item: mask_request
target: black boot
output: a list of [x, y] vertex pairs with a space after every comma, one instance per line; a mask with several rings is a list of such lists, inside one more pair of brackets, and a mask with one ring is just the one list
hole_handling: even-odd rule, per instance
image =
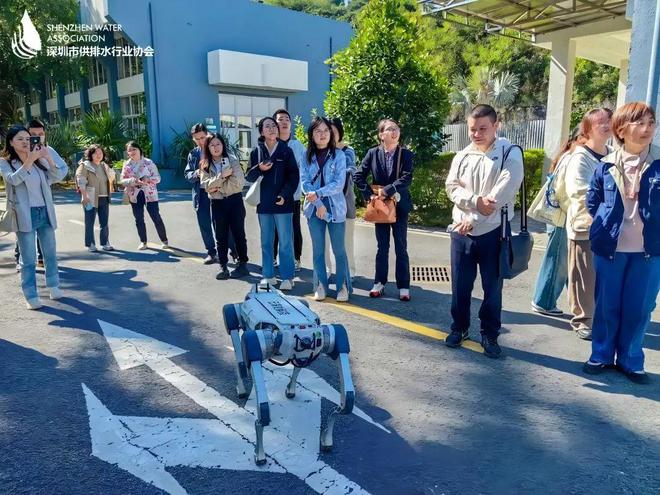
[[234, 279], [239, 278], [250, 275], [250, 273], [247, 267], [247, 263], [243, 262], [239, 262], [237, 266], [234, 270], [232, 270], [230, 274], [230, 278]]
[[221, 269], [219, 273], [216, 275], [216, 279], [219, 280], [225, 280], [230, 278], [230, 274], [226, 264], [225, 265], [221, 265]]

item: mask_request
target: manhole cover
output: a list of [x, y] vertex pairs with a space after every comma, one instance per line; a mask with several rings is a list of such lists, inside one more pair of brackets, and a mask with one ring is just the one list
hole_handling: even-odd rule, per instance
[[411, 266], [411, 270], [412, 282], [427, 283], [451, 283], [451, 274], [450, 267], [446, 266]]

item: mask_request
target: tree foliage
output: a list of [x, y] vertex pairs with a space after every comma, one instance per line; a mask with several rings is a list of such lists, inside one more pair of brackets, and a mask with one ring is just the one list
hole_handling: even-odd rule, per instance
[[44, 47], [48, 36], [47, 25], [76, 23], [79, 5], [77, 0], [53, 0], [37, 3], [31, 0], [3, 0], [0, 14], [0, 127], [10, 122], [16, 111], [16, 95], [20, 93], [28, 93], [28, 84], [41, 83], [46, 75], [50, 75], [56, 83], [80, 77], [84, 69], [80, 59], [75, 59], [46, 56], [45, 48], [35, 57], [29, 60], [22, 59], [14, 55], [11, 49], [11, 40], [19, 25], [25, 9], [40, 34]]
[[356, 33], [348, 47], [334, 55], [330, 61], [334, 80], [325, 103], [326, 114], [342, 118], [347, 135], [359, 155], [363, 155], [368, 149], [377, 143], [376, 125], [379, 120], [385, 117], [392, 117], [400, 123], [405, 143], [417, 154], [419, 163], [425, 163], [440, 150], [442, 140], [439, 133], [449, 109], [446, 82], [433, 67], [425, 40], [428, 23], [416, 9], [413, 2], [408, 0], [371, 0], [358, 16]]
[[466, 119], [472, 108], [478, 104], [488, 104], [492, 106], [502, 115], [509, 111], [517, 96], [519, 85], [518, 77], [509, 72], [498, 73], [489, 67], [485, 66], [477, 66], [472, 68], [470, 75], [467, 79], [460, 75], [455, 78], [449, 98], [455, 113]]

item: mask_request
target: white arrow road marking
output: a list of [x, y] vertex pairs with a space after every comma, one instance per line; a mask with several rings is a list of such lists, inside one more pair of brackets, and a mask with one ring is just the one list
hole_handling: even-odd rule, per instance
[[82, 384], [89, 416], [93, 455], [109, 463], [114, 464], [136, 476], [172, 494], [186, 494], [186, 492], [166, 470], [166, 466], [190, 466], [210, 468], [224, 468], [236, 470], [263, 470], [273, 472], [286, 472], [280, 466], [270, 461], [263, 467], [256, 467], [253, 457], [254, 446], [244, 439], [236, 438], [235, 433], [216, 420], [183, 418], [160, 418], [121, 416], [114, 416], [86, 386]]
[[[295, 400], [286, 399], [284, 393], [288, 377], [282, 373], [274, 371], [267, 373], [271, 403], [271, 425], [264, 430], [264, 440], [268, 456], [273, 464], [298, 477], [317, 492], [331, 495], [348, 494], [368, 494], [362, 488], [319, 459], [318, 455], [320, 431], [320, 408], [322, 395], [310, 389], [315, 384], [323, 388], [323, 396], [338, 396], [337, 390], [332, 395], [321, 382], [316, 382], [310, 374], [312, 370], [303, 370], [308, 372], [303, 386], [299, 387]], [[233, 432], [232, 441], [254, 445], [255, 441], [254, 421], [256, 416], [253, 391], [244, 409], [174, 363], [169, 358], [187, 352], [180, 348], [99, 320], [99, 323], [120, 368], [125, 369], [144, 364], [216, 417], [226, 430]], [[376, 424], [366, 413], [362, 413], [370, 423]], [[222, 466], [226, 469], [241, 469], [226, 465]], [[154, 439], [162, 442], [167, 441], [166, 437]], [[159, 474], [165, 471], [161, 462]], [[139, 476], [147, 481], [157, 476], [153, 475], [149, 479]]]

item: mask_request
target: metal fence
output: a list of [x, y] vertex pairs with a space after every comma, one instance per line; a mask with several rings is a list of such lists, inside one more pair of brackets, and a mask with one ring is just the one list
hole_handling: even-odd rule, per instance
[[[498, 136], [504, 137], [526, 149], [539, 148], [543, 148], [543, 140], [545, 125], [545, 120], [532, 120], [519, 122], [501, 124]], [[443, 149], [445, 151], [457, 152], [465, 148], [469, 143], [468, 131], [466, 123], [461, 123], [443, 126], [442, 133], [449, 135], [448, 140]]]

